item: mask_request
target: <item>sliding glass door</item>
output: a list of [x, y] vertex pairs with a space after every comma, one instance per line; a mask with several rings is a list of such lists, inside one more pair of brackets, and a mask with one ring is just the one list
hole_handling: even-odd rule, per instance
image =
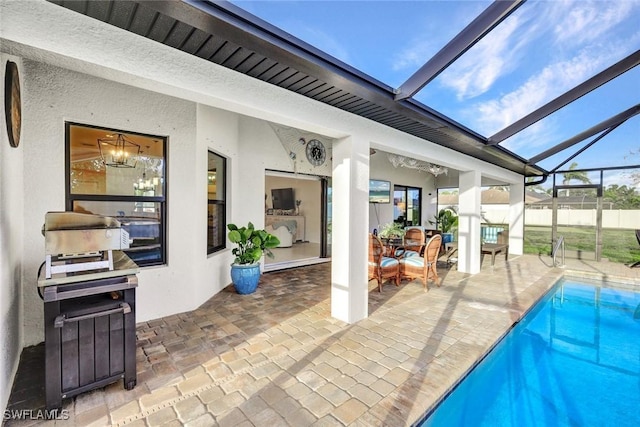
[[398, 185], [394, 185], [394, 222], [402, 224], [404, 226], [421, 225], [421, 188]]

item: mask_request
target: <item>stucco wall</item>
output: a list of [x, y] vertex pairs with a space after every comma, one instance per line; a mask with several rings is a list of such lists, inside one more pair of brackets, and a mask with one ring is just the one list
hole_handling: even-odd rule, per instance
[[[391, 182], [391, 197], [393, 198], [393, 185], [402, 185], [422, 188], [422, 205], [421, 210], [422, 220], [420, 225], [430, 228], [436, 228], [429, 224], [428, 220], [432, 218], [436, 212], [437, 193], [435, 189], [434, 176], [426, 173], [411, 169], [399, 167], [395, 169], [388, 159], [386, 153], [379, 151], [370, 157], [370, 179], [386, 180]], [[369, 204], [369, 231], [379, 228], [380, 224], [385, 224], [393, 221], [393, 200], [389, 204]]]
[[[23, 329], [21, 320], [23, 312], [21, 278], [22, 280], [23, 227], [22, 218], [24, 214], [23, 167], [24, 143], [15, 148], [9, 146], [6, 128], [2, 122], [0, 134], [0, 408], [4, 408], [8, 400], [12, 382], [17, 367], [22, 346]], [[4, 73], [6, 61], [10, 60], [18, 64], [19, 74], [23, 75], [22, 61], [18, 58], [0, 54], [0, 65]], [[1, 93], [4, 93], [4, 79], [0, 79]], [[4, 117], [4, 103], [0, 103], [1, 116]], [[26, 90], [23, 84], [22, 91]]]
[[[205, 176], [207, 168], [207, 151], [211, 150], [227, 159], [227, 200], [233, 200], [233, 191], [236, 187], [231, 178], [238, 154], [239, 115], [218, 109], [198, 104], [197, 113], [197, 169], [201, 171], [201, 178], [193, 182], [196, 187], [196, 194], [202, 194], [202, 198], [196, 198], [194, 208], [206, 214], [207, 206], [206, 196], [207, 192]], [[229, 267], [233, 259], [230, 246], [227, 241], [227, 249], [208, 255], [204, 273], [198, 280], [203, 283], [197, 289], [196, 299], [200, 304], [214, 294], [220, 291], [230, 283]], [[194, 235], [196, 251], [206, 254], [206, 235], [204, 232]], [[231, 215], [231, 205], [227, 202], [226, 209], [227, 223]], [[205, 231], [206, 222], [198, 225]], [[205, 216], [202, 221], [206, 221]]]
[[24, 256], [25, 346], [43, 341], [42, 304], [36, 290], [36, 272], [44, 257], [44, 240], [40, 230], [46, 211], [65, 209], [65, 186], [64, 122], [69, 121], [168, 137], [167, 151], [168, 265], [141, 269], [137, 294], [137, 322], [143, 321], [193, 309], [229, 284], [230, 247], [223, 251], [206, 256], [206, 158], [209, 149], [228, 158], [228, 192], [227, 221], [242, 224], [252, 220], [257, 226], [264, 226], [264, 203], [265, 169], [292, 171], [292, 165], [272, 127], [265, 121], [151, 92], [30, 60], [25, 60], [25, 81], [29, 82], [30, 90], [24, 94], [25, 101], [30, 103], [29, 111], [24, 117], [24, 145], [25, 149], [24, 193], [30, 195], [28, 208], [24, 216]]
[[236, 182], [235, 195], [232, 205], [233, 209], [230, 222], [240, 225], [246, 224], [250, 221], [258, 227], [264, 228], [264, 209], [265, 169], [271, 169], [285, 171], [293, 171], [288, 157], [282, 147], [281, 142], [268, 122], [247, 117], [241, 115], [239, 131], [239, 149], [242, 154], [241, 158], [234, 169], [233, 181]]
[[[169, 182], [167, 196], [169, 221], [167, 239], [170, 243], [167, 253], [168, 266], [143, 269], [139, 275], [139, 286], [137, 294], [137, 320], [141, 321], [193, 308], [197, 305], [198, 288], [207, 286], [200, 279], [205, 268], [206, 254], [206, 240], [198, 245], [193, 243], [193, 236], [206, 235], [205, 181], [201, 179], [202, 187], [195, 185], [206, 173], [206, 164], [199, 163], [196, 148], [196, 104], [29, 60], [24, 60], [25, 102], [28, 107], [23, 115], [24, 177], [24, 194], [29, 196], [24, 215], [24, 257], [25, 345], [38, 343], [43, 340], [42, 302], [36, 291], [36, 272], [44, 257], [44, 239], [40, 231], [46, 211], [65, 210], [65, 120], [168, 137], [167, 152]], [[200, 199], [202, 206], [194, 206]]]

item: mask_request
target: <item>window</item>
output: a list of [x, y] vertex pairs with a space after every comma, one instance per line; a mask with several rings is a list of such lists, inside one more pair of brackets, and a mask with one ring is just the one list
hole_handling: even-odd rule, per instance
[[210, 254], [218, 251], [226, 247], [226, 177], [226, 159], [208, 150], [207, 189], [207, 198], [208, 202], [207, 207], [207, 253]]
[[66, 166], [67, 210], [83, 213], [91, 213], [115, 217], [129, 233], [131, 241], [130, 249], [123, 251], [140, 266], [164, 264], [166, 260], [166, 246], [165, 242], [166, 228], [166, 181], [166, 138], [66, 122]]
[[398, 185], [394, 185], [394, 222], [403, 224], [403, 226], [417, 226], [421, 225], [421, 189], [419, 188]]

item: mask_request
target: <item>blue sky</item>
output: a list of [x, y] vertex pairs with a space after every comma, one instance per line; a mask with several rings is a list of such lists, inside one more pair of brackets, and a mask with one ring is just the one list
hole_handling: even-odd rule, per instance
[[[640, 0], [592, 1], [539, 1], [529, 0], [486, 37], [416, 95], [416, 99], [485, 136], [489, 136], [640, 48]], [[397, 88], [479, 14], [490, 5], [492, 1], [373, 1], [232, 1], [236, 5], [388, 85]], [[524, 158], [529, 158], [635, 105], [640, 103], [640, 65], [501, 144]], [[640, 164], [640, 148], [640, 114], [631, 119], [573, 160], [584, 168]], [[593, 139], [589, 139], [539, 164], [550, 170]]]

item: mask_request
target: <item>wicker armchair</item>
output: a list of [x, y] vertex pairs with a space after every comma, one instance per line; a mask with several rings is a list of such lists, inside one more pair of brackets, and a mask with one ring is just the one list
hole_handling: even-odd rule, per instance
[[415, 278], [420, 278], [426, 291], [429, 278], [432, 276], [433, 280], [437, 286], [440, 286], [436, 265], [442, 243], [442, 235], [434, 235], [427, 243], [424, 252], [424, 257], [416, 256], [405, 257], [399, 260], [400, 266], [400, 274], [402, 278], [406, 278], [411, 280]]
[[396, 251], [396, 257], [422, 256], [425, 246], [426, 239], [426, 235], [423, 229], [415, 227], [415, 228], [410, 227], [406, 230], [404, 238], [403, 248]]
[[369, 250], [368, 273], [369, 280], [376, 279], [378, 283], [378, 288], [381, 293], [382, 289], [382, 284], [384, 279], [393, 279], [398, 287], [400, 283], [400, 274], [399, 263], [397, 259], [383, 256], [385, 248], [379, 238], [370, 233], [369, 236]]

